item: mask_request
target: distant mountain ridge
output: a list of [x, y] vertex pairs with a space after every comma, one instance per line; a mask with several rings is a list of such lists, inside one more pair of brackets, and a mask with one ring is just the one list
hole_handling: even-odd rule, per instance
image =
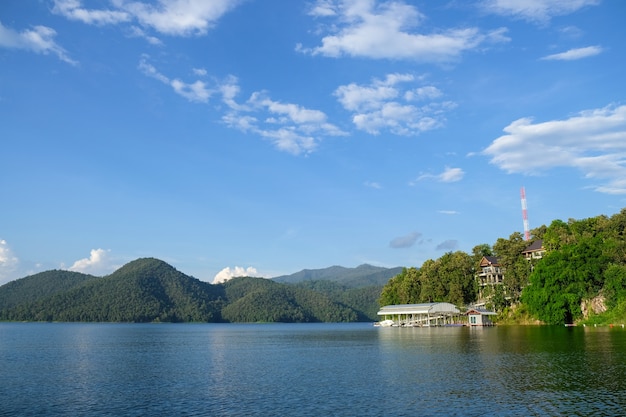
[[[108, 276], [98, 277], [67, 271], [47, 271], [11, 282], [0, 287], [0, 321], [123, 322], [340, 322], [376, 320], [377, 302], [383, 285], [365, 285], [378, 279], [377, 273], [390, 274], [389, 270], [381, 271], [378, 267], [365, 266], [354, 268], [330, 267], [326, 272], [312, 271], [306, 276], [313, 278], [321, 277], [330, 279], [305, 280], [292, 284], [261, 278], [241, 277], [220, 284], [210, 284], [186, 275], [163, 261], [153, 258], [141, 258], [126, 264]], [[351, 288], [330, 280], [339, 280], [355, 286]]]
[[279, 276], [271, 279], [277, 282], [294, 284], [306, 281], [317, 281], [321, 280], [334, 282], [348, 288], [360, 288], [370, 286], [380, 286], [384, 285], [392, 278], [402, 272], [403, 267], [397, 267], [391, 268], [379, 267], [367, 264], [363, 264], [354, 268], [348, 268], [340, 266], [333, 266], [321, 269], [305, 269], [294, 274]]

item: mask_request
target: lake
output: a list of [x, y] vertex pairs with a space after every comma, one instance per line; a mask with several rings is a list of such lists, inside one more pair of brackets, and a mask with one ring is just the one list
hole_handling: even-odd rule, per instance
[[174, 324], [0, 323], [0, 416], [70, 416], [89, 415], [132, 416], [428, 416], [440, 415], [471, 416], [557, 416], [624, 415], [626, 408], [626, 330], [620, 328], [505, 326], [486, 328], [376, 328], [368, 324]]

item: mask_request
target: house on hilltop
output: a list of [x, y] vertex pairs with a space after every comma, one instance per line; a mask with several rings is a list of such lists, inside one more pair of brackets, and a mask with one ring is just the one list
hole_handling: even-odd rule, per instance
[[531, 243], [522, 253], [527, 260], [537, 260], [542, 258], [546, 254], [546, 250], [543, 246], [543, 240], [539, 239]]

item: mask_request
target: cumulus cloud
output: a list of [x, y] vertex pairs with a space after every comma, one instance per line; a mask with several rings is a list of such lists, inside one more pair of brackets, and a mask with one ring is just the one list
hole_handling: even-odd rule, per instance
[[536, 174], [543, 173], [557, 167], [573, 168], [582, 172], [585, 178], [597, 182], [592, 187], [599, 192], [610, 194], [626, 194], [626, 105], [621, 105], [583, 111], [566, 119], [534, 123], [531, 118], [517, 119], [503, 129], [506, 134], [494, 140], [482, 153], [490, 158], [490, 162], [508, 173]]
[[410, 182], [410, 185], [415, 185], [419, 181], [427, 179], [431, 179], [440, 182], [455, 182], [459, 181], [463, 178], [465, 173], [461, 168], [457, 168], [445, 167], [444, 171], [439, 174], [423, 174], [419, 176], [415, 181]]
[[89, 258], [85, 258], [75, 261], [69, 269], [71, 271], [100, 276], [113, 272], [117, 267], [113, 262], [110, 256], [110, 250], [98, 249], [91, 249]]
[[588, 47], [578, 48], [569, 50], [561, 53], [553, 54], [546, 56], [541, 59], [546, 60], [564, 60], [568, 61], [572, 60], [576, 60], [593, 56], [600, 54], [602, 52], [602, 48], [598, 46], [590, 46]]
[[391, 240], [389, 244], [390, 247], [395, 249], [402, 248], [408, 248], [413, 246], [422, 235], [421, 233], [417, 232], [412, 232], [407, 235], [403, 236], [397, 237]]
[[458, 248], [458, 241], [456, 240], [446, 240], [436, 246], [436, 250], [439, 250], [452, 251]]
[[19, 259], [14, 254], [6, 240], [0, 239], [0, 285], [1, 285], [13, 279], [14, 277], [14, 273], [16, 272], [19, 265]]
[[253, 267], [249, 267], [245, 268], [243, 267], [235, 266], [234, 268], [226, 267], [216, 274], [214, 278], [212, 283], [215, 284], [223, 283], [233, 278], [238, 277], [258, 277], [259, 275], [257, 270]]
[[[112, 25], [135, 22], [144, 29], [149, 29], [165, 35], [178, 36], [204, 35], [211, 29], [222, 16], [237, 6], [240, 2], [236, 0], [160, 0], [152, 3], [124, 0], [112, 0], [111, 4], [112, 8], [106, 9], [90, 9], [83, 7], [82, 0], [55, 0], [53, 12], [66, 18], [72, 20], [80, 21], [86, 24], [101, 25]], [[156, 43], [157, 39], [150, 36], [145, 37], [152, 43]], [[146, 33], [142, 30], [134, 33]]]
[[570, 14], [584, 7], [600, 4], [600, 0], [484, 0], [481, 5], [484, 10], [490, 13], [506, 16], [528, 21], [534, 23], [544, 24], [548, 22], [554, 17]]
[[377, 59], [398, 59], [436, 63], [449, 62], [456, 59], [465, 51], [472, 50], [488, 42], [499, 42], [508, 41], [503, 28], [485, 34], [479, 28], [457, 28], [440, 30], [435, 33], [419, 33], [417, 29], [425, 17], [416, 7], [400, 1], [384, 1], [379, 3], [372, 1], [336, 0], [317, 0], [309, 14], [315, 17], [333, 19], [327, 29], [330, 33], [322, 38], [320, 47], [306, 48], [299, 44], [295, 48], [304, 53], [334, 57], [347, 56]]
[[369, 133], [376, 135], [385, 130], [398, 135], [416, 135], [421, 132], [441, 127], [445, 121], [444, 114], [454, 108], [456, 104], [450, 101], [434, 101], [443, 94], [435, 86], [414, 86], [420, 80], [411, 74], [389, 74], [383, 79], [373, 79], [368, 85], [360, 85], [355, 83], [339, 86], [333, 94], [345, 109], [352, 112], [352, 120], [356, 127]]
[[61, 60], [72, 65], [77, 65], [78, 62], [70, 58], [66, 50], [55, 42], [56, 31], [49, 27], [39, 25], [19, 32], [5, 26], [0, 21], [0, 47], [26, 50], [45, 55], [51, 54], [55, 55]]

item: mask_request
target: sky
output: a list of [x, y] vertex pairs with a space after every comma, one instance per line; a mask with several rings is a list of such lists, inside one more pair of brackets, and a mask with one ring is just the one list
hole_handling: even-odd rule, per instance
[[219, 282], [238, 275], [270, 277], [336, 265], [417, 266], [451, 251], [471, 252], [475, 246], [524, 232], [520, 191], [525, 186], [530, 229], [562, 220], [614, 215], [626, 206], [626, 24], [626, 2], [619, 0], [477, 0], [473, 1], [277, 0], [37, 0], [4, 0], [0, 10], [0, 284], [46, 270], [63, 269], [104, 276], [134, 259], [153, 256], [202, 281]]

